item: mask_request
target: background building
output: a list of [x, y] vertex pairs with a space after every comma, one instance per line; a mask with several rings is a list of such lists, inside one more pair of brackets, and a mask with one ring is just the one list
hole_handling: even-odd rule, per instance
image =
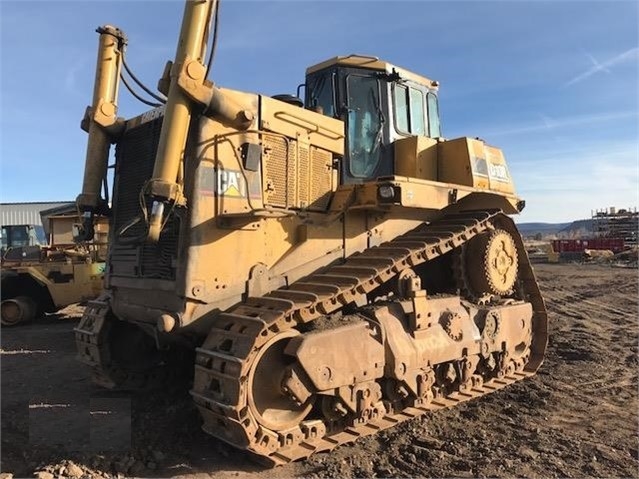
[[50, 210], [56, 211], [59, 209], [75, 208], [75, 203], [71, 201], [59, 201], [55, 202], [33, 202], [11, 203], [0, 203], [0, 231], [1, 249], [3, 252], [9, 247], [14, 247], [38, 245], [46, 245], [49, 233], [49, 224], [43, 224], [41, 214], [43, 211]]
[[592, 213], [593, 230], [598, 237], [623, 239], [625, 246], [637, 246], [639, 231], [639, 213], [636, 208], [628, 209], [618, 209], [614, 207], [599, 209]]

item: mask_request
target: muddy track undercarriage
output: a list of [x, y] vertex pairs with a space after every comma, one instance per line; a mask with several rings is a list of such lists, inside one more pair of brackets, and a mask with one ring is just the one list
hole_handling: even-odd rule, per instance
[[[274, 465], [287, 463], [385, 429], [405, 420], [486, 394], [534, 374], [542, 362], [547, 340], [546, 311], [520, 237], [511, 219], [500, 212], [477, 211], [452, 214], [350, 258], [345, 262], [258, 298], [250, 298], [217, 317], [207, 338], [196, 352], [194, 384], [191, 393], [202, 415], [205, 431]], [[80, 350], [102, 379], [114, 377], [100, 333], [106, 320], [105, 303], [94, 303], [75, 332]], [[419, 277], [423, 267], [448, 255], [457, 294], [430, 294], [427, 278]], [[336, 315], [329, 328], [309, 332], [319, 320]]]

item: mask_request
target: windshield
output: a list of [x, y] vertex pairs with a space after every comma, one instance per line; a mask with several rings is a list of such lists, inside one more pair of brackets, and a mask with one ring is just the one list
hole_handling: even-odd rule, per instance
[[4, 225], [2, 229], [1, 237], [2, 241], [2, 248], [30, 246], [41, 244], [42, 245], [46, 244], [46, 237], [42, 226], [24, 225]]
[[382, 133], [382, 127], [384, 119], [380, 108], [379, 87], [377, 78], [369, 76], [349, 75], [347, 79], [348, 134], [349, 168], [352, 176], [360, 178], [369, 178], [376, 171], [380, 158], [380, 148]]

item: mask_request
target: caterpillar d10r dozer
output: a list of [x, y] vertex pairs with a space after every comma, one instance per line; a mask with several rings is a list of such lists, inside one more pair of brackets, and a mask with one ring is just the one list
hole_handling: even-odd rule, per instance
[[[118, 78], [127, 68], [124, 33], [111, 26], [101, 27], [94, 97], [82, 124], [89, 134], [83, 191], [77, 200], [87, 222], [86, 237], [90, 237], [93, 214], [108, 213], [111, 221], [105, 295], [90, 304], [75, 332], [79, 355], [102, 385], [121, 388], [160, 387], [178, 378], [176, 365], [185, 350], [195, 352], [192, 394], [208, 433], [275, 465], [304, 458], [431, 411], [484, 395], [535, 373], [542, 361], [547, 341], [547, 313], [521, 239], [510, 216], [525, 206], [516, 194], [502, 151], [472, 138], [444, 139], [440, 133], [436, 82], [373, 57], [353, 55], [334, 58], [307, 69], [304, 102], [291, 94], [272, 97], [218, 87], [208, 80], [214, 46], [206, 53], [209, 29], [215, 45], [218, 3], [214, 1], [187, 1], [175, 59], [167, 64], [154, 97], [163, 105], [126, 121], [117, 117]], [[115, 144], [115, 173], [111, 207], [101, 197], [111, 142]]]

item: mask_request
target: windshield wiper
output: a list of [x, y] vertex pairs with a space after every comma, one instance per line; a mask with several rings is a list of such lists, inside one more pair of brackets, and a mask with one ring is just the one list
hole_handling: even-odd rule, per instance
[[381, 144], [383, 128], [386, 120], [382, 109], [381, 108], [379, 99], [375, 97], [374, 91], [371, 91], [371, 95], [373, 98], [377, 114], [378, 114], [379, 124], [375, 137], [375, 139], [370, 152], [371, 154], [377, 151], [378, 148]]

